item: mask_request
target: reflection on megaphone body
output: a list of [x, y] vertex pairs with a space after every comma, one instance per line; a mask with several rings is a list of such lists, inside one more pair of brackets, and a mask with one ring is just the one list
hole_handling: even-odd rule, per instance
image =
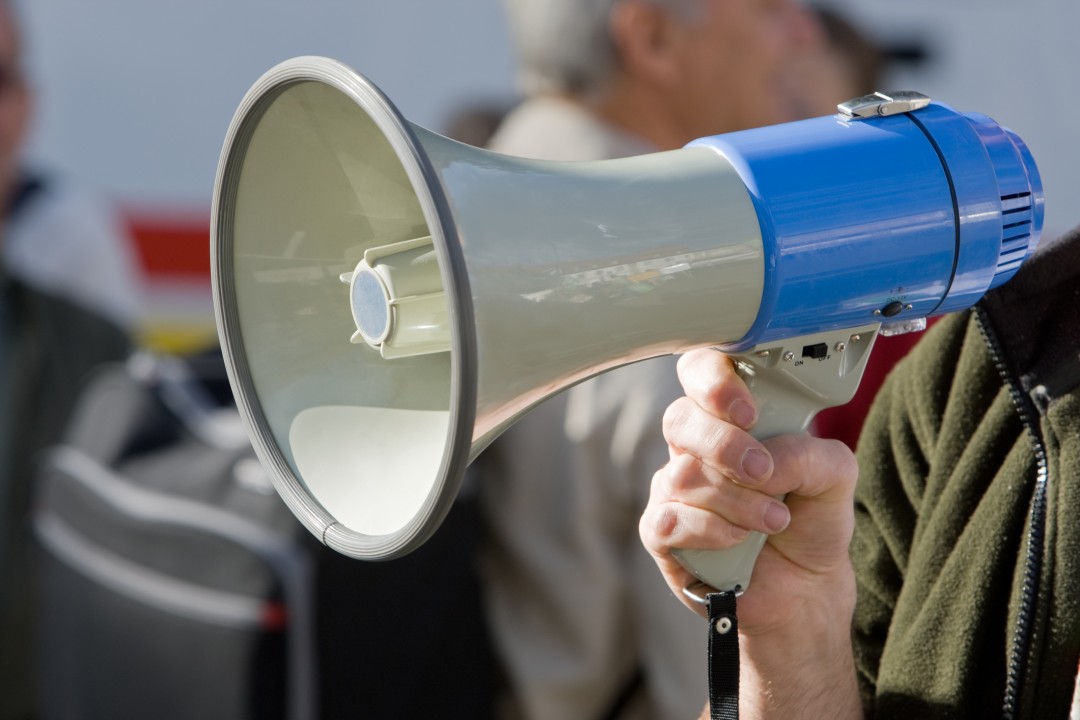
[[[592, 375], [646, 358], [716, 345], [735, 355], [761, 406], [758, 436], [804, 430], [818, 410], [850, 399], [880, 328], [919, 328], [927, 316], [963, 309], [1009, 278], [1037, 245], [1043, 217], [1042, 189], [1035, 164], [1020, 138], [982, 115], [961, 114], [913, 93], [857, 99], [833, 116], [701, 139], [683, 149], [624, 159], [577, 163], [524, 160], [467, 147], [406, 122], [374, 85], [337, 61], [299, 57], [268, 71], [247, 94], [230, 127], [219, 169], [214, 205], [213, 270], [217, 317], [235, 394], [257, 451], [285, 501], [312, 532], [331, 547], [358, 558], [381, 559], [404, 554], [430, 537], [451, 505], [468, 462], [530, 407]], [[681, 558], [700, 579], [721, 590], [747, 586], [762, 536], [727, 552], [685, 552]]]

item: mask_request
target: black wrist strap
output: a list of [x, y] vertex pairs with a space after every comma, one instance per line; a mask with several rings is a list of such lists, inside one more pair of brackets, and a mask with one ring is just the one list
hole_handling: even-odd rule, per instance
[[706, 597], [709, 624], [708, 633], [708, 676], [710, 711], [710, 720], [737, 720], [739, 716], [739, 682], [740, 664], [738, 627], [736, 613], [736, 595], [734, 591], [710, 592]]

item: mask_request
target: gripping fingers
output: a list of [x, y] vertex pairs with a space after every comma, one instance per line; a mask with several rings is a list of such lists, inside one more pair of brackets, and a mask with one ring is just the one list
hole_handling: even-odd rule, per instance
[[816, 438], [804, 434], [777, 437], [766, 442], [771, 456], [774, 460], [776, 481], [771, 484], [770, 491], [825, 501], [832, 500], [846, 505], [851, 503], [859, 471], [853, 452], [843, 443], [837, 440]]
[[732, 482], [721, 473], [690, 456], [680, 456], [656, 473], [653, 480], [652, 493], [644, 522], [653, 524], [659, 540], [669, 548], [698, 549], [726, 548], [741, 542], [750, 530], [771, 534], [784, 529], [791, 518], [786, 506], [770, 496]]
[[749, 531], [744, 528], [734, 525], [718, 515], [705, 509], [670, 501], [651, 505], [642, 516], [639, 529], [645, 547], [655, 556], [668, 556], [672, 550], [686, 548], [719, 549], [733, 547], [746, 538]]
[[749, 389], [735, 371], [733, 363], [726, 355], [713, 349], [703, 349], [688, 352], [679, 358], [677, 369], [680, 381], [687, 396], [709, 413], [722, 420], [728, 421], [743, 429], [750, 429], [757, 420], [758, 415], [754, 399]]
[[717, 470], [730, 479], [747, 487], [757, 487], [768, 481], [773, 472], [773, 461], [765, 447], [748, 433], [734, 425], [710, 414], [691, 398], [683, 397], [671, 404], [665, 413], [663, 421], [663, 433], [673, 451], [672, 455], [688, 454], [700, 459], [702, 463]]
[[673, 594], [681, 600], [685, 606], [700, 615], [704, 615], [704, 608], [698, 604], [690, 602], [680, 590], [694, 583], [696, 579], [678, 560], [672, 551], [681, 547], [693, 547], [715, 542], [720, 537], [723, 547], [732, 547], [745, 538], [746, 531], [728, 523], [718, 516], [706, 510], [674, 502], [651, 502], [639, 521], [639, 533], [643, 545], [653, 558]]

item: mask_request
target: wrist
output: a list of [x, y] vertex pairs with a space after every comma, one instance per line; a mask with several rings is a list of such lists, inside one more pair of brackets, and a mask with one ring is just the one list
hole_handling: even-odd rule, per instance
[[790, 599], [791, 611], [782, 621], [745, 629], [740, 638], [740, 682], [741, 716], [745, 718], [861, 718], [862, 714], [852, 650], [851, 627], [855, 593], [853, 576], [845, 574], [826, 588]]

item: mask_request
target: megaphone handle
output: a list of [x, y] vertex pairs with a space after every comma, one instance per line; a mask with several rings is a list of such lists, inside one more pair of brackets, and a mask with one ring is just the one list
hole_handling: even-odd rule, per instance
[[[759, 417], [751, 433], [758, 439], [767, 439], [778, 435], [804, 432], [818, 411], [848, 402], [857, 390], [879, 328], [879, 323], [862, 327], [801, 336], [778, 343], [760, 346], [732, 357], [738, 372], [750, 388], [758, 405]], [[702, 583], [716, 590], [742, 592], [749, 586], [753, 567], [767, 537], [761, 533], [752, 532], [741, 544], [727, 550], [702, 550], [684, 549], [675, 551], [676, 558]], [[696, 588], [687, 590], [687, 595], [695, 600], [705, 596]]]

